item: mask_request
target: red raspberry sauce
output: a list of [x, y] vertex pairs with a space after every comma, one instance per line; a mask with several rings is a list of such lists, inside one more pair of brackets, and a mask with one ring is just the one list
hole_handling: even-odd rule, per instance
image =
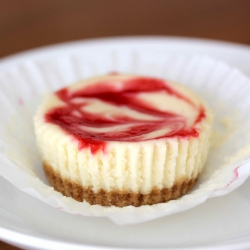
[[[67, 105], [51, 109], [45, 116], [46, 121], [60, 126], [63, 130], [72, 135], [78, 140], [79, 150], [89, 147], [93, 155], [100, 150], [105, 151], [105, 146], [108, 141], [123, 141], [130, 142], [143, 141], [143, 135], [165, 127], [171, 128], [171, 131], [159, 137], [153, 139], [176, 137], [181, 137], [186, 138], [198, 136], [198, 132], [193, 128], [186, 128], [186, 118], [182, 115], [169, 112], [164, 112], [159, 110], [155, 107], [137, 98], [140, 93], [151, 92], [164, 92], [169, 95], [172, 95], [184, 101], [189, 105], [195, 106], [193, 102], [189, 99], [168, 86], [166, 82], [159, 79], [142, 77], [137, 77], [127, 80], [123, 80], [122, 88], [118, 88], [112, 81], [101, 81], [91, 86], [84, 87], [76, 91], [71, 91], [66, 88], [60, 90], [55, 94]], [[126, 116], [121, 113], [111, 117], [104, 116], [106, 115], [90, 113], [81, 109], [88, 104], [88, 101], [94, 98], [115, 106], [127, 107], [136, 111], [156, 117], [157, 121], [154, 120], [150, 121], [141, 120]], [[81, 126], [87, 127], [104, 128], [110, 127], [110, 132], [106, 133], [100, 132], [91, 132], [83, 129]], [[194, 125], [202, 120], [205, 116], [205, 112], [203, 108], [198, 108], [200, 109]], [[128, 124], [128, 129], [121, 131], [114, 131], [113, 126]], [[79, 98], [82, 98], [82, 102], [79, 102]], [[78, 102], [73, 102], [77, 98]]]

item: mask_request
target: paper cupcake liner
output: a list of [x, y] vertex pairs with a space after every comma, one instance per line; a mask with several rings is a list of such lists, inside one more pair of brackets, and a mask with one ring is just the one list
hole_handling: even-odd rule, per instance
[[[104, 216], [109, 218], [117, 224], [127, 224], [138, 223], [161, 217], [195, 207], [211, 197], [227, 194], [242, 184], [250, 173], [250, 133], [247, 133], [250, 125], [250, 117], [247, 113], [250, 109], [250, 80], [240, 72], [223, 63], [204, 56], [196, 56], [192, 57], [171, 55], [167, 53], [159, 53], [147, 51], [125, 51], [121, 49], [114, 50], [101, 50], [92, 51], [80, 50], [74, 53], [62, 55], [41, 57], [29, 58], [22, 62], [13, 63], [8, 67], [0, 66], [0, 100], [1, 120], [0, 129], [2, 133], [0, 140], [0, 174], [21, 190], [60, 210], [77, 215], [88, 216]], [[80, 203], [57, 192], [49, 185], [45, 177], [35, 141], [33, 129], [33, 116], [44, 95], [76, 81], [93, 76], [106, 74], [111, 72], [115, 72], [135, 74], [164, 78], [178, 82], [186, 86], [195, 92], [208, 103], [215, 114], [214, 130], [212, 144], [206, 165], [195, 188], [188, 194], [177, 200], [173, 200], [169, 202], [150, 206], [132, 207], [104, 207], [97, 205], [90, 205], [86, 202]]]

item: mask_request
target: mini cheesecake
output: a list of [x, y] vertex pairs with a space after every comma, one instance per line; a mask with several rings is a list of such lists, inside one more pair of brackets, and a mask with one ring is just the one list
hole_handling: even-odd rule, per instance
[[207, 157], [213, 117], [210, 110], [199, 97], [181, 85], [165, 80], [148, 77], [114, 74], [105, 76], [88, 79], [64, 88], [52, 94], [43, 101], [36, 114], [34, 120], [37, 142], [46, 175], [51, 185], [65, 196], [73, 197], [77, 201], [84, 201], [105, 206], [133, 206], [150, 205], [169, 201], [185, 194], [192, 188], [203, 168]]

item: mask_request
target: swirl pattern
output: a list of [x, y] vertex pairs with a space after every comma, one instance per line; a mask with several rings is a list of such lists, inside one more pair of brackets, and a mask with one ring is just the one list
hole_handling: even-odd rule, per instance
[[[63, 130], [72, 135], [78, 140], [80, 149], [90, 147], [93, 154], [101, 149], [105, 151], [105, 146], [108, 141], [119, 141], [132, 142], [173, 137], [197, 137], [199, 132], [193, 127], [205, 117], [204, 109], [200, 106], [198, 106], [188, 97], [176, 90], [165, 81], [159, 79], [146, 77], [135, 77], [123, 80], [107, 80], [99, 81], [94, 84], [74, 90], [68, 88], [64, 88], [56, 92], [57, 97], [66, 104], [48, 111], [45, 117], [46, 121], [60, 126]], [[175, 112], [176, 101], [178, 101], [195, 111], [191, 120], [185, 113]], [[164, 101], [168, 101], [169, 97], [172, 102], [172, 104], [164, 110], [165, 105]]]

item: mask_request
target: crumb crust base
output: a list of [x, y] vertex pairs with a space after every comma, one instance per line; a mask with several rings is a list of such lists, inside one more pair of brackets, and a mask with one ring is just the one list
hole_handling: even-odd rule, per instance
[[43, 162], [43, 167], [47, 178], [49, 182], [54, 188], [57, 191], [68, 197], [71, 197], [76, 200], [80, 202], [87, 201], [90, 205], [112, 206], [123, 207], [131, 205], [137, 207], [144, 205], [151, 205], [160, 203], [164, 203], [171, 200], [176, 199], [184, 195], [193, 187], [196, 182], [197, 178], [189, 179], [185, 179], [176, 183], [170, 188], [153, 188], [151, 192], [147, 194], [144, 194], [119, 190], [112, 191], [100, 190], [95, 193], [91, 187], [84, 187], [78, 184], [61, 177], [60, 173], [56, 172], [48, 163]]

